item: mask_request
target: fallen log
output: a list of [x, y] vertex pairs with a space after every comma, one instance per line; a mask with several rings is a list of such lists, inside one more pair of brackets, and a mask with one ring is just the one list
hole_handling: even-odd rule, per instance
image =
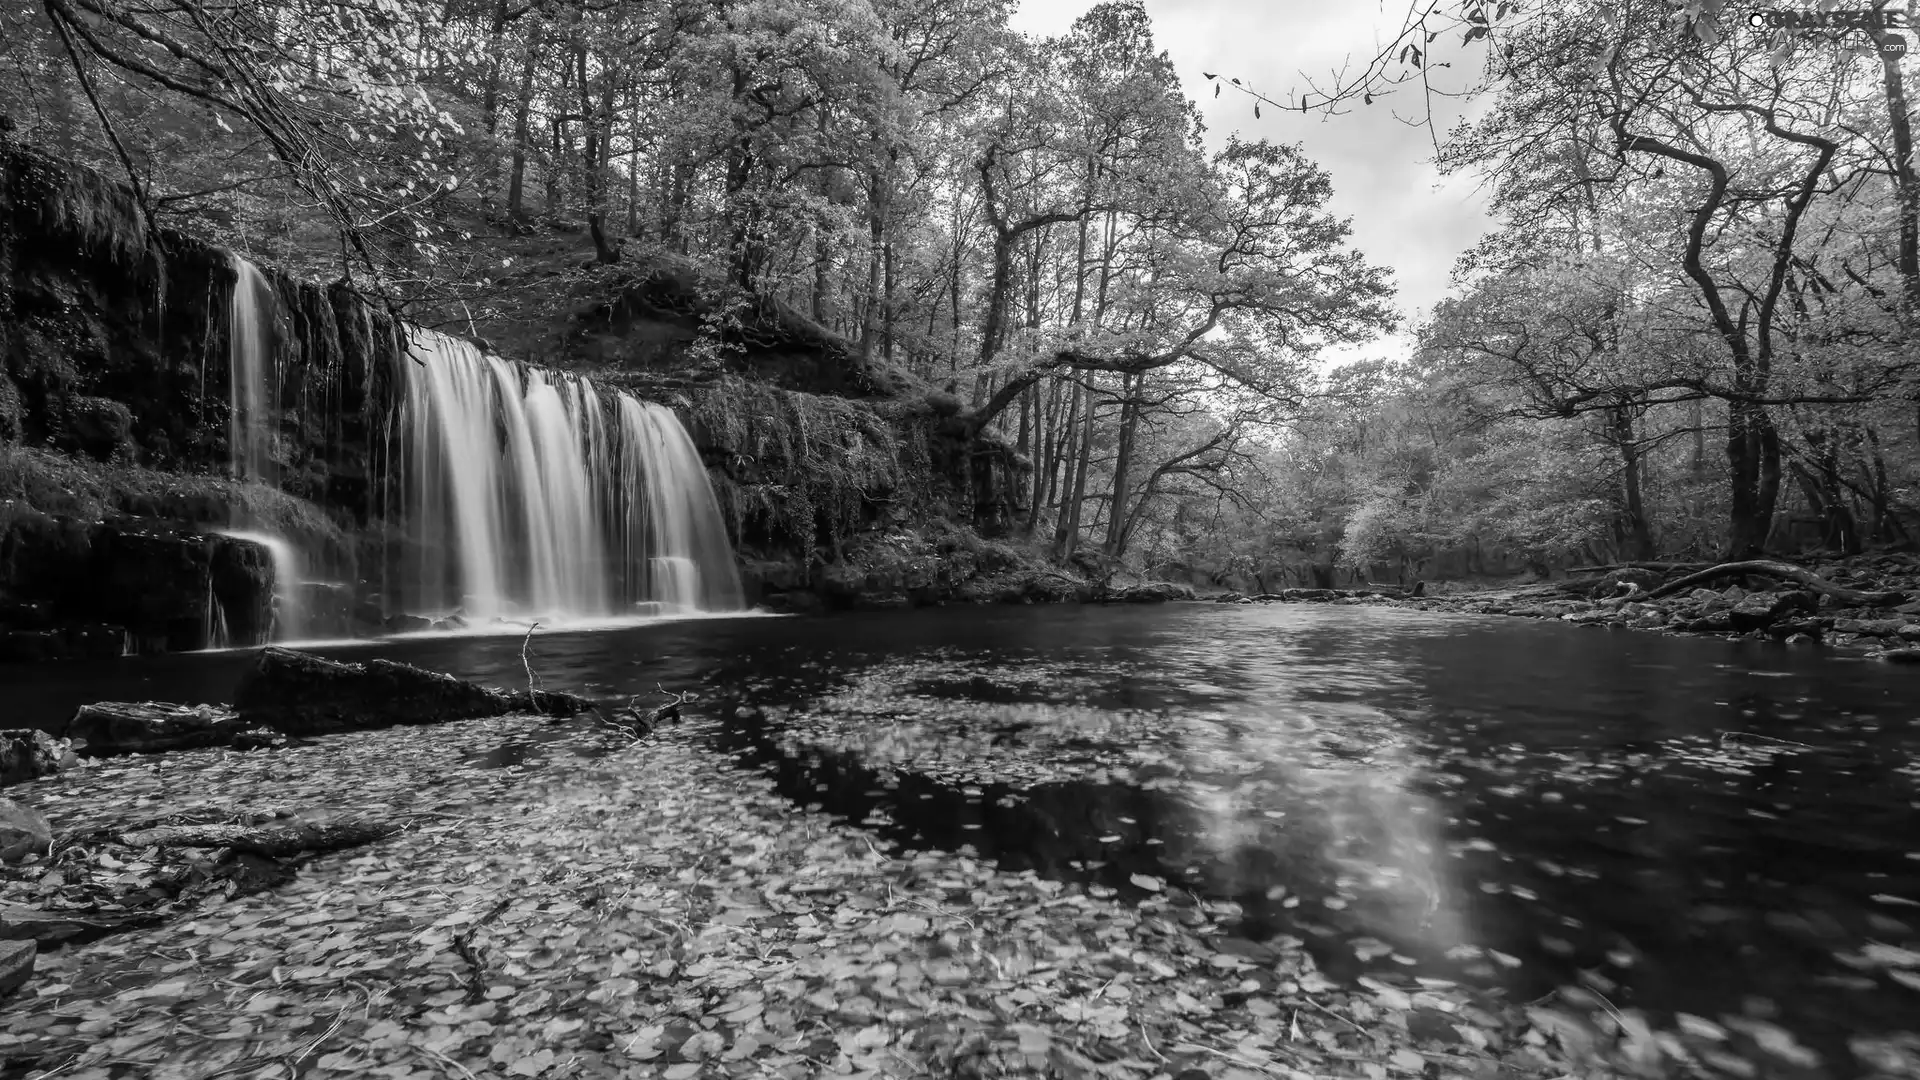
[[1747, 560], [1720, 564], [1666, 583], [1648, 592], [1641, 600], [1654, 600], [1725, 578], [1746, 575], [1772, 577], [1796, 582], [1816, 592], [1831, 596], [1849, 606], [1865, 607], [1897, 604], [1906, 600], [1906, 594], [1896, 590], [1865, 592], [1836, 585], [1803, 568], [1784, 563], [1766, 560]]
[[239, 721], [232, 710], [212, 705], [191, 706], [166, 702], [102, 702], [80, 707], [64, 729], [64, 736], [83, 744], [77, 750], [89, 756], [130, 753], [146, 753], [227, 745], [246, 725]]
[[290, 735], [301, 736], [403, 725], [422, 725], [530, 711], [551, 715], [574, 715], [594, 708], [593, 703], [569, 694], [546, 691], [509, 692], [487, 688], [446, 674], [386, 660], [347, 664], [292, 650], [268, 647], [236, 691], [235, 705], [242, 727], [265, 725]]
[[319, 853], [357, 846], [382, 839], [401, 831], [402, 825], [358, 817], [328, 822], [277, 821], [262, 825], [228, 824], [192, 824], [166, 825], [118, 834], [117, 842], [134, 847], [228, 848], [274, 859], [304, 853]]
[[1715, 564], [1703, 562], [1626, 561], [1612, 564], [1568, 567], [1567, 573], [1607, 573], [1627, 569], [1641, 569], [1664, 573], [1685, 571], [1690, 572], [1710, 567]]
[[90, 941], [118, 931], [161, 921], [162, 916], [137, 911], [106, 913], [94, 911], [73, 911], [46, 909], [11, 903], [0, 903], [0, 941], [31, 941], [49, 945]]

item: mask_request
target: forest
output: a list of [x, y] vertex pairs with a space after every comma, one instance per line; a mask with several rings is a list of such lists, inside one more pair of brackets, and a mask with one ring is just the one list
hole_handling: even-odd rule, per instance
[[[1059, 560], [1161, 573], [1276, 572], [1319, 563], [1417, 577], [1446, 551], [1528, 565], [1861, 550], [1910, 543], [1920, 525], [1920, 402], [1913, 337], [1920, 286], [1912, 115], [1895, 17], [1860, 29], [1750, 28], [1709, 2], [1416, 7], [1398, 37], [1357, 74], [1324, 87], [1257, 92], [1232, 72], [1206, 76], [1249, 108], [1239, 133], [1206, 133], [1139, 0], [1102, 2], [1050, 41], [1012, 32], [1004, 0], [382, 0], [376, 3], [50, 0], [0, 8], [0, 109], [11, 137], [130, 183], [147, 219], [354, 289], [409, 318], [551, 366], [591, 365], [556, 332], [562, 315], [664, 266], [696, 270], [707, 301], [690, 364], [740, 351], [748, 312], [769, 303], [842, 339], [865, 370], [895, 372], [971, 432], [998, 434], [1022, 463], [1019, 533]], [[1334, 180], [1296, 147], [1261, 135], [1279, 113], [1400, 107], [1441, 78], [1473, 104], [1468, 121], [1431, 134], [1442, 169], [1478, 177], [1492, 193], [1496, 227], [1455, 266], [1453, 295], [1429, 312], [1398, 311], [1391, 271], [1366, 257], [1326, 206]], [[1330, 367], [1322, 349], [1372, 341], [1376, 358]]]

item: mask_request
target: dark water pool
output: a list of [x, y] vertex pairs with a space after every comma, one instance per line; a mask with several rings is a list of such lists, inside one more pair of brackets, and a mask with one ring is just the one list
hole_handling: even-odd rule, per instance
[[[1302, 936], [1336, 977], [1381, 971], [1479, 980], [1523, 998], [1578, 984], [1613, 1005], [1740, 1030], [1782, 1031], [1819, 1056], [1818, 1075], [1859, 1073], [1849, 1040], [1920, 1029], [1920, 673], [1769, 643], [1724, 643], [1530, 622], [1351, 607], [1173, 605], [1161, 608], [948, 609], [828, 618], [695, 621], [600, 633], [535, 635], [530, 660], [547, 687], [653, 704], [657, 687], [698, 693], [695, 714], [722, 720], [714, 748], [776, 774], [796, 802], [819, 802], [909, 844], [972, 848], [1009, 864], [1129, 889], [1148, 876], [1243, 905], [1248, 933]], [[129, 660], [108, 666], [0, 668], [4, 711], [41, 724], [97, 698], [224, 699], [249, 659], [230, 655]], [[419, 640], [317, 650], [345, 658], [384, 655], [506, 686], [525, 683], [518, 637]], [[501, 749], [499, 763], [577, 768], [531, 741]]]

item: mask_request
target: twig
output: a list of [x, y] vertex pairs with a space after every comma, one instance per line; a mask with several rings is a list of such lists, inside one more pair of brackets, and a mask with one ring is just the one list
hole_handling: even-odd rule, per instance
[[468, 1080], [477, 1080], [476, 1076], [461, 1063], [431, 1046], [409, 1041], [408, 1045], [425, 1052], [455, 1068]]
[[1366, 1029], [1350, 1019], [1332, 1011], [1310, 996], [1304, 994], [1301, 996], [1316, 1008], [1330, 1016], [1347, 1024], [1363, 1034], [1367, 1034]]
[[530, 703], [536, 712], [542, 711], [540, 707], [540, 691], [536, 689], [536, 678], [530, 663], [528, 651], [531, 636], [541, 623], [536, 621], [530, 624], [523, 639], [521, 654], [527, 677]]
[[1153, 1045], [1143, 1020], [1138, 1021], [1138, 1023], [1144, 1044], [1150, 1053], [1163, 1062], [1170, 1060]]
[[482, 1000], [486, 991], [484, 983], [485, 965], [473, 943], [473, 939], [477, 933], [511, 906], [512, 898], [500, 900], [489, 912], [470, 927], [454, 937], [452, 944], [455, 951], [472, 969], [468, 982], [466, 999], [468, 1004], [475, 1004]]
[[1738, 742], [1750, 740], [1785, 746], [1807, 749], [1819, 749], [1813, 745], [1741, 731], [1728, 731], [1719, 736], [1722, 742], [1731, 741]]

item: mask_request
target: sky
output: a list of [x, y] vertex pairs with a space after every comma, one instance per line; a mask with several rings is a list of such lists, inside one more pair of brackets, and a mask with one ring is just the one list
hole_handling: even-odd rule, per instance
[[[1492, 227], [1472, 177], [1442, 178], [1432, 164], [1433, 140], [1426, 128], [1408, 126], [1393, 116], [1425, 112], [1419, 101], [1404, 92], [1337, 116], [1262, 108], [1263, 118], [1252, 116], [1253, 100], [1229, 88], [1216, 99], [1203, 71], [1241, 79], [1275, 100], [1286, 101], [1288, 91], [1306, 86], [1302, 74], [1324, 84], [1332, 72], [1350, 63], [1358, 69], [1399, 32], [1407, 6], [1380, 0], [1145, 0], [1158, 46], [1170, 56], [1189, 96], [1200, 105], [1209, 145], [1217, 147], [1235, 130], [1244, 138], [1296, 144], [1332, 176], [1332, 213], [1352, 219], [1352, 243], [1375, 263], [1393, 269], [1404, 324], [1417, 321], [1448, 292], [1448, 278], [1455, 259]], [[1023, 0], [1011, 23], [1015, 29], [1043, 37], [1064, 33], [1096, 0]], [[1403, 336], [1370, 344], [1329, 350], [1322, 362], [1403, 356], [1408, 340]], [[1440, 112], [1449, 123], [1458, 112]]]

